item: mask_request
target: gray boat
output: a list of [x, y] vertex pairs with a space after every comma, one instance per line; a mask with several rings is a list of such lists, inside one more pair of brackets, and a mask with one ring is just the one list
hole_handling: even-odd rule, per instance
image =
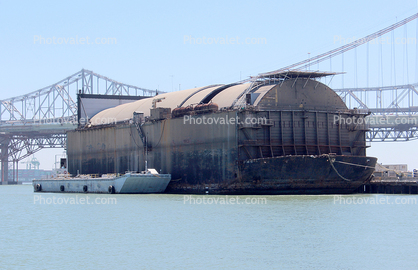
[[140, 173], [134, 172], [127, 172], [124, 174], [104, 174], [99, 177], [94, 175], [78, 175], [72, 178], [68, 173], [66, 163], [66, 158], [61, 158], [60, 164], [61, 164], [60, 168], [55, 169], [53, 174], [49, 177], [45, 179], [36, 179], [32, 181], [35, 192], [54, 192], [77, 193], [94, 193], [125, 194], [134, 194], [157, 193], [163, 193], [171, 180], [171, 174], [160, 174], [154, 169], [148, 169], [146, 166], [145, 171]]

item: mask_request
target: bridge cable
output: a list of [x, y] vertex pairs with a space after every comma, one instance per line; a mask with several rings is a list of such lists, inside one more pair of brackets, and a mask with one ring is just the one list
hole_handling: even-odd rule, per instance
[[[405, 42], [404, 49], [404, 59], [406, 67], [406, 83], [404, 80], [404, 85], [409, 83], [409, 71], [408, 54], [408, 46], [407, 29], [407, 25], [405, 25], [404, 28], [404, 44]], [[404, 72], [405, 74], [405, 69]], [[405, 75], [404, 78], [405, 80]]]
[[338, 55], [355, 48], [381, 36], [395, 29], [408, 23], [409, 22], [418, 18], [418, 13], [417, 13], [409, 17], [390, 26], [378, 31], [363, 38], [358, 39], [348, 44], [342, 46], [333, 50], [327, 52], [305, 60], [299, 62], [282, 68], [274, 71], [258, 74], [265, 76], [282, 72], [292, 69], [297, 70], [304, 70], [308, 66], [322, 62], [337, 55]]

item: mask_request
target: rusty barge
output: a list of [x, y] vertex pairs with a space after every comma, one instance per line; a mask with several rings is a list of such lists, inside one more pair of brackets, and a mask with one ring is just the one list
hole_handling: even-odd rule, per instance
[[366, 155], [365, 133], [368, 128], [364, 120], [367, 113], [359, 110], [349, 110], [339, 96], [331, 89], [318, 80], [322, 77], [336, 74], [329, 73], [289, 71], [261, 76], [249, 83], [237, 83], [225, 85], [214, 85], [162, 94], [100, 111], [91, 118], [89, 123], [67, 134], [68, 169], [70, 173], [93, 174], [119, 173], [127, 171], [141, 171], [147, 154], [149, 166], [171, 174], [172, 178], [165, 192], [171, 193], [208, 194], [337, 194], [352, 193], [371, 179], [377, 159]]

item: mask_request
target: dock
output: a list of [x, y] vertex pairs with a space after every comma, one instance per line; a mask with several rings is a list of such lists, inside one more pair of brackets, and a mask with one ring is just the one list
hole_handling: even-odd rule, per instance
[[418, 177], [413, 178], [399, 179], [381, 179], [373, 180], [369, 183], [363, 185], [358, 188], [357, 193], [361, 193], [390, 194], [418, 194]]

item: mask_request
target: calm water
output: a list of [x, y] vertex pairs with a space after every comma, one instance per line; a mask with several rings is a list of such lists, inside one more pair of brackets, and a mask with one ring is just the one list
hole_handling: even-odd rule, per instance
[[[75, 269], [159, 269], [163, 268], [186, 269], [418, 269], [418, 197], [413, 195], [406, 196], [390, 195], [367, 195], [343, 196], [339, 202], [335, 196], [239, 196], [237, 202], [237, 196], [191, 196], [195, 204], [185, 203], [183, 195], [148, 195], [34, 194], [31, 186], [0, 186], [0, 268]], [[377, 201], [381, 204], [370, 204]]]

